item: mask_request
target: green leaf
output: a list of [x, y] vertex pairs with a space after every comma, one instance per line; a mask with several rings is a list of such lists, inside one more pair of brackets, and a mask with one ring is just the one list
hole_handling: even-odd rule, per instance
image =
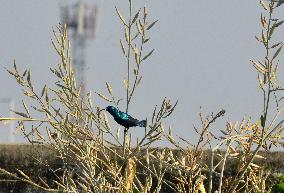
[[280, 43], [277, 43], [271, 46], [271, 48], [274, 48], [280, 45], [281, 43], [282, 45], [282, 42], [278, 42]]
[[14, 60], [14, 66], [15, 72], [19, 73], [18, 72], [18, 71], [15, 59]]
[[120, 40], [120, 44], [123, 54], [126, 56], [125, 48], [123, 43], [121, 39]]
[[140, 191], [136, 188], [134, 186], [133, 191], [133, 193], [140, 193]]
[[136, 21], [138, 17], [141, 10], [141, 7], [139, 10], [135, 15], [131, 23], [131, 25]]
[[277, 7], [281, 6], [284, 2], [284, 0], [279, 0], [276, 6]]
[[22, 77], [26, 76], [27, 72], [27, 70], [25, 70], [22, 76], [24, 76]]
[[148, 30], [149, 30], [159, 21], [157, 20], [155, 21], [148, 26], [147, 29]]
[[143, 43], [147, 43], [150, 39], [151, 38], [148, 38], [144, 39]]
[[27, 75], [27, 81], [30, 87], [32, 87], [31, 80], [31, 75], [30, 70], [28, 70]]
[[46, 87], [48, 86], [45, 85], [42, 90], [41, 95], [42, 98], [43, 96], [46, 91]]
[[143, 58], [142, 60], [146, 60], [154, 51], [156, 49], [154, 49], [151, 51], [144, 57]]
[[29, 118], [30, 118], [27, 114], [15, 111], [13, 111], [14, 113], [22, 117]]
[[276, 22], [274, 23], [269, 31], [269, 39], [270, 39], [273, 33], [276, 28], [283, 24], [284, 20], [283, 20], [279, 22]]
[[62, 76], [61, 75], [57, 70], [50, 68], [51, 72], [55, 74], [58, 78], [62, 79]]
[[64, 89], [70, 90], [67, 88], [67, 87], [62, 85], [58, 83], [56, 83], [56, 85]]
[[284, 20], [283, 20], [279, 22], [277, 22], [272, 26], [275, 26], [275, 28], [278, 27], [283, 24]]
[[261, 125], [264, 129], [265, 125], [265, 120], [262, 114], [260, 118], [261, 124]]
[[273, 60], [277, 57], [281, 50], [283, 46], [283, 45], [280, 47], [279, 47], [273, 56], [272, 60]]
[[45, 92], [45, 100], [48, 105], [50, 104], [49, 97], [47, 92]]

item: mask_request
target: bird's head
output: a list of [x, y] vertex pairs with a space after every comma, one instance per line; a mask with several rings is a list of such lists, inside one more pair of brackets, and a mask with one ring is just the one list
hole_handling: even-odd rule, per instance
[[111, 106], [107, 106], [104, 110], [105, 110], [110, 113], [112, 113], [116, 111], [117, 109], [115, 107]]

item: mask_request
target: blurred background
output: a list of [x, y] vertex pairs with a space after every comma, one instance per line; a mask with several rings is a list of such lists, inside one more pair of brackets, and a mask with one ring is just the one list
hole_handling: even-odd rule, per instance
[[[160, 20], [149, 33], [151, 40], [148, 49], [155, 48], [155, 52], [142, 66], [142, 83], [135, 94], [129, 111], [131, 115], [139, 119], [150, 118], [155, 105], [161, 103], [165, 96], [175, 102], [178, 98], [179, 102], [173, 115], [165, 122], [165, 127], [172, 126], [174, 135], [182, 136], [196, 143], [196, 135], [192, 125], [199, 126], [199, 119], [200, 105], [204, 114], [216, 113], [222, 109], [226, 109], [226, 116], [218, 120], [211, 129], [218, 133], [218, 129], [224, 129], [226, 121], [240, 121], [245, 116], [250, 117], [254, 120], [259, 118], [262, 107], [262, 92], [258, 89], [257, 74], [248, 60], [253, 59], [261, 59], [264, 51], [253, 36], [260, 34], [260, 9], [258, 1], [236, 0], [229, 1], [225, 0], [213, 1], [159, 0], [151, 1], [134, 1], [134, 6], [136, 10], [146, 2], [149, 12], [149, 20]], [[15, 0], [0, 0], [0, 79], [1, 83], [0, 102], [0, 116], [12, 116], [8, 109], [21, 110], [21, 101], [23, 95], [15, 80], [6, 72], [5, 68], [12, 68], [14, 58], [21, 69], [28, 68], [32, 69], [32, 79], [39, 92], [45, 84], [52, 85], [56, 79], [48, 69], [58, 64], [59, 60], [51, 45], [52, 27], [56, 27], [62, 17], [62, 6], [74, 6], [78, 1], [38, 0], [21, 1]], [[89, 5], [96, 6], [94, 37], [86, 39], [84, 46], [86, 52], [84, 57], [85, 69], [83, 76], [87, 91], [91, 90], [95, 105], [103, 107], [110, 105], [96, 96], [95, 92], [106, 94], [105, 82], [109, 82], [113, 88], [114, 94], [120, 97], [125, 97], [126, 93], [123, 86], [123, 78], [126, 77], [127, 67], [120, 48], [119, 39], [124, 36], [122, 26], [113, 6], [118, 6], [123, 14], [127, 17], [127, 0], [90, 0], [85, 2]], [[19, 134], [15, 136], [10, 133], [14, 125], [0, 124], [0, 143], [22, 143], [27, 141]], [[133, 136], [137, 137], [142, 135], [145, 131], [134, 128]], [[277, 40], [282, 41], [283, 35], [278, 33]], [[113, 128], [119, 127], [112, 121]], [[284, 18], [284, 11], [278, 16]], [[280, 72], [284, 69], [280, 66]], [[126, 109], [123, 105], [121, 110]]]

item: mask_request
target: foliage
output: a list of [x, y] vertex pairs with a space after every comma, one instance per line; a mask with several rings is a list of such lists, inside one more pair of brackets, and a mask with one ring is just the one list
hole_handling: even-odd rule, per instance
[[282, 175], [278, 176], [276, 178], [278, 182], [277, 183], [277, 184], [272, 187], [272, 189], [271, 193], [280, 193], [284, 191], [284, 176]]

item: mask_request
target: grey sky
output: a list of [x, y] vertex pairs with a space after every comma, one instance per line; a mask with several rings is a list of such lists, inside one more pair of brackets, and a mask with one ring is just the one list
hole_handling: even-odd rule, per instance
[[[174, 134], [196, 140], [196, 135], [192, 127], [193, 123], [198, 125], [199, 121], [198, 115], [200, 105], [205, 113], [215, 112], [224, 108], [227, 112], [226, 117], [219, 120], [217, 125], [211, 129], [216, 130], [220, 127], [224, 127], [227, 120], [236, 121], [241, 120], [243, 116], [248, 115], [257, 118], [261, 109], [261, 92], [259, 91], [255, 72], [249, 63], [249, 59], [260, 57], [262, 50], [253, 37], [260, 32], [259, 20], [260, 12], [258, 1], [238, 0], [197, 1], [183, 0], [152, 0], [147, 2], [150, 20], [160, 19], [158, 23], [150, 33], [151, 39], [150, 46], [156, 49], [152, 56], [142, 67], [143, 79], [130, 108], [130, 113], [137, 118], [150, 117], [155, 104], [160, 104], [164, 96], [174, 100], [179, 99], [179, 103], [174, 114], [166, 123], [174, 128]], [[25, 1], [15, 0], [0, 0], [0, 22], [1, 26], [0, 35], [0, 72], [1, 90], [0, 97], [12, 97], [18, 105], [22, 96], [19, 88], [14, 80], [5, 72], [4, 67], [11, 67], [14, 59], [21, 68], [32, 68], [33, 78], [40, 89], [44, 83], [53, 84], [49, 68], [57, 64], [57, 57], [50, 43], [52, 27], [58, 24], [59, 18], [59, 1], [51, 0], [40, 1], [34, 0]], [[88, 65], [87, 76], [88, 89], [93, 92], [98, 91], [106, 94], [105, 81], [111, 83], [116, 94], [124, 97], [122, 79], [125, 75], [126, 68], [119, 45], [119, 38], [123, 35], [121, 26], [114, 10], [115, 4], [125, 12], [126, 0], [113, 1], [109, 0], [87, 1], [98, 4], [100, 8], [99, 28], [95, 40], [88, 42], [87, 61]], [[0, 104], [0, 112], [4, 117], [7, 113], [8, 105]], [[8, 141], [5, 132], [0, 131], [0, 141]], [[108, 105], [104, 102], [95, 97], [95, 103], [101, 106]], [[135, 4], [144, 5], [143, 0], [135, 1]], [[142, 135], [143, 131], [137, 131], [134, 136]]]

